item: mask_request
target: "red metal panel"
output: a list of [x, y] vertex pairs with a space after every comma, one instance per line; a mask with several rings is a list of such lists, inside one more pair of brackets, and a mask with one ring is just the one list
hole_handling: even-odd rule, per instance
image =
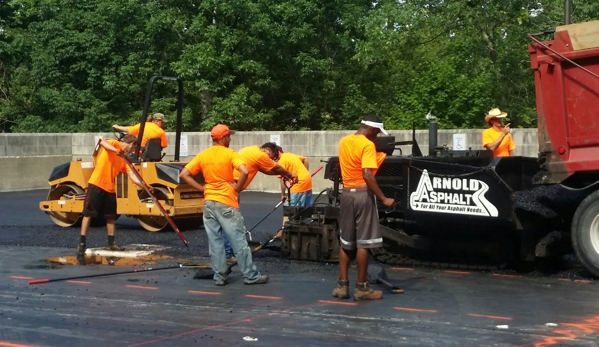
[[[549, 171], [550, 183], [556, 183], [579, 171], [599, 171], [599, 78], [574, 65], [538, 43], [530, 45], [531, 67], [535, 72], [539, 134], [540, 156], [546, 158], [546, 167]], [[574, 62], [599, 75], [599, 49], [589, 49], [581, 51], [572, 51], [572, 46], [567, 31], [563, 31], [555, 33], [555, 40], [543, 43]], [[563, 155], [557, 154], [560, 147], [566, 149]]]

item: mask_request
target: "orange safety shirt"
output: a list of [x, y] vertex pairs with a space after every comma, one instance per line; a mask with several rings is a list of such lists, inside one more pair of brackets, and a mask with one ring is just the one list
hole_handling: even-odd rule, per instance
[[[161, 127], [156, 124], [152, 122], [145, 122], [144, 132], [140, 146], [144, 147], [149, 139], [157, 138], [161, 138], [161, 147], [165, 149], [168, 145], [168, 142], [165, 131]], [[129, 134], [136, 136], [138, 136], [141, 124], [137, 124], [127, 128]]]
[[339, 160], [344, 187], [350, 188], [355, 187], [360, 187], [366, 185], [362, 172], [363, 169], [372, 169], [374, 175], [386, 157], [386, 154], [381, 152], [377, 153], [373, 142], [369, 140], [363, 135], [351, 134], [341, 139], [339, 143]]
[[[258, 171], [262, 170], [264, 171], [268, 171], [274, 168], [277, 164], [271, 159], [270, 159], [266, 153], [262, 152], [258, 146], [251, 146], [241, 149], [238, 153], [245, 164], [248, 170], [248, 177], [243, 189], [246, 189], [254, 178]], [[240, 173], [236, 168], [234, 171], [234, 177], [235, 181], [238, 181], [240, 177]]]
[[279, 165], [288, 171], [297, 175], [299, 181], [290, 188], [290, 192], [299, 193], [313, 190], [312, 189], [312, 180], [310, 172], [306, 168], [300, 159], [299, 156], [292, 153], [281, 153], [278, 163]]
[[192, 161], [185, 166], [193, 176], [202, 171], [205, 182], [204, 199], [206, 200], [219, 202], [231, 207], [239, 208], [238, 199], [238, 195], [233, 186], [235, 183], [233, 176], [233, 170], [237, 168], [244, 163], [238, 153], [231, 149], [220, 145], [215, 145], [197, 154]]
[[[98, 152], [95, 161], [95, 167], [89, 180], [88, 183], [96, 186], [110, 193], [115, 193], [115, 179], [119, 173], [126, 173], [131, 170], [127, 166], [123, 158], [120, 157], [114, 152], [101, 148]], [[123, 147], [121, 142], [113, 139], [107, 139], [106, 141], [116, 148], [121, 150]]]
[[[515, 150], [516, 146], [512, 139], [510, 134], [508, 133], [504, 138], [500, 144], [493, 152], [494, 157], [506, 156], [510, 156], [510, 151]], [[482, 143], [485, 148], [487, 148], [487, 145], [497, 140], [501, 135], [503, 131], [498, 131], [491, 127], [483, 131], [482, 136]]]

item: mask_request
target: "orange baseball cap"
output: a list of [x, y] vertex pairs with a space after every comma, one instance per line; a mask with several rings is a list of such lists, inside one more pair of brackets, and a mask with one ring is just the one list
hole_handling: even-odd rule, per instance
[[214, 139], [219, 139], [224, 137], [228, 135], [232, 135], [236, 132], [234, 131], [229, 129], [227, 125], [221, 124], [217, 124], [212, 128], [211, 133], [211, 137]]

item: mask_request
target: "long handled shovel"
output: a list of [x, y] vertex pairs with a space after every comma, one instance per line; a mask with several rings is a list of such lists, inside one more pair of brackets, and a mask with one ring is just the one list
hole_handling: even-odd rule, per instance
[[[267, 218], [273, 213], [282, 205], [284, 201], [282, 199], [273, 209], [249, 230], [245, 232], [250, 235], [250, 240], [247, 242], [253, 242], [253, 240], [251, 240], [251, 232]], [[311, 175], [312, 177], [322, 170], [323, 166], [319, 166]], [[288, 193], [288, 195], [288, 200], [290, 197]], [[285, 183], [287, 187], [287, 182], [285, 182]], [[287, 188], [290, 189], [290, 186]]]
[[130, 160], [124, 155], [120, 155], [125, 161], [128, 166], [134, 174], [142, 184], [144, 189], [151, 198], [156, 206], [159, 208], [160, 212], [164, 215], [168, 222], [174, 230], [179, 236], [186, 246], [189, 246], [189, 243], [185, 237], [176, 225], [174, 221], [166, 211], [162, 205], [153, 193], [148, 185], [143, 179]]

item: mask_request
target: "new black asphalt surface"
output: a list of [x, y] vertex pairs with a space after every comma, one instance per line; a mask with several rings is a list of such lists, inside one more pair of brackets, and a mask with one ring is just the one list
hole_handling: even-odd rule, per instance
[[[245, 286], [238, 270], [233, 270], [228, 287], [217, 287], [209, 280], [194, 280], [195, 269], [175, 269], [28, 285], [29, 279], [69, 277], [123, 271], [135, 267], [94, 265], [86, 266], [49, 266], [45, 259], [51, 256], [73, 255], [79, 230], [58, 228], [38, 207], [38, 201], [45, 199], [46, 191], [0, 193], [0, 346], [212, 346], [365, 346], [599, 346], [599, 292], [595, 281], [579, 280], [573, 281], [546, 276], [528, 277], [521, 274], [440, 270], [423, 268], [386, 268], [390, 280], [405, 289], [404, 295], [385, 292], [384, 300], [368, 302], [335, 299], [330, 296], [337, 276], [337, 265], [284, 260], [274, 251], [262, 251], [254, 255], [258, 268], [272, 279], [267, 285]], [[205, 233], [199, 229], [185, 232], [191, 246], [187, 250], [174, 232], [150, 233], [142, 230], [133, 219], [122, 218], [117, 221], [117, 240], [118, 244], [145, 243], [170, 247], [170, 254], [189, 259], [206, 260], [208, 255]], [[249, 229], [276, 205], [279, 194], [243, 193], [241, 208]], [[263, 241], [280, 226], [282, 211], [278, 210], [258, 227], [253, 237]], [[106, 242], [105, 229], [101, 227], [90, 230], [88, 247], [102, 247]], [[353, 287], [356, 272], [352, 269], [350, 279]], [[154, 267], [175, 265], [167, 261]]]

